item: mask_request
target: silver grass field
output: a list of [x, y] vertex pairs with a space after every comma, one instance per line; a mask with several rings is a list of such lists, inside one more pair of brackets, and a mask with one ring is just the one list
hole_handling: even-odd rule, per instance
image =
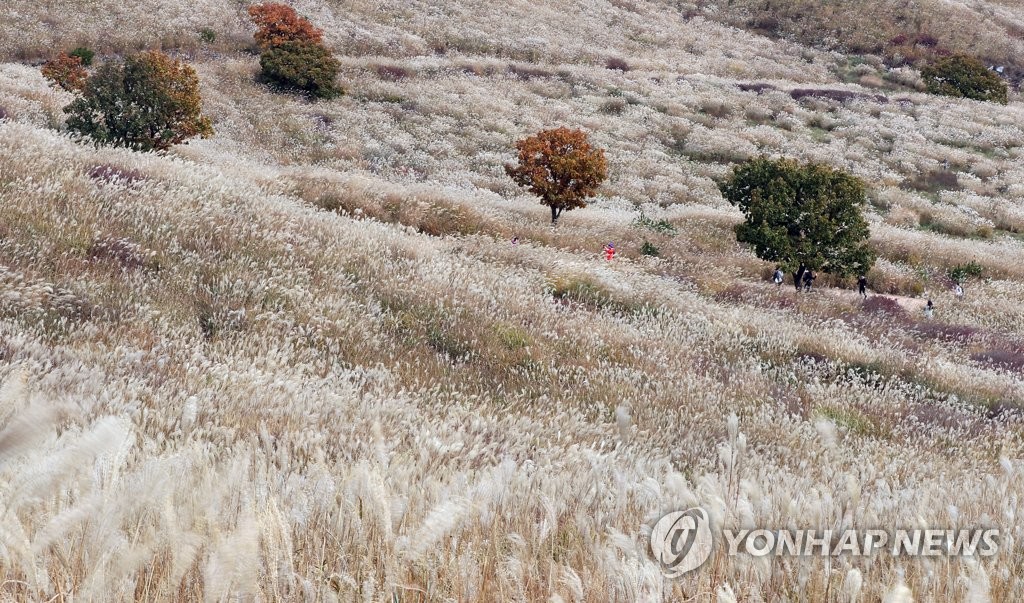
[[[0, 230], [0, 599], [7, 601], [550, 601], [554, 602], [731, 601], [1017, 601], [1024, 590], [1024, 438], [1024, 104], [1014, 91], [1007, 106], [924, 95], [916, 71], [748, 33], [706, 16], [686, 16], [682, 1], [295, 1], [342, 63], [343, 98], [314, 103], [263, 88], [242, 5], [225, 2], [14, 2], [0, 9]], [[768, 283], [772, 268], [736, 242], [732, 227], [743, 219], [714, 185], [734, 163], [762, 154], [825, 162], [864, 178], [871, 190], [867, 215], [880, 259], [869, 275], [872, 290], [898, 302], [865, 306], [848, 283], [822, 278], [810, 295]], [[82, 44], [106, 55], [159, 46], [194, 65], [216, 134], [160, 155], [97, 147], [60, 131], [70, 95], [47, 84], [37, 66], [51, 49]], [[1001, 529], [999, 553], [991, 557], [730, 557], [718, 546], [700, 572], [666, 580], [648, 551], [650, 529], [664, 513], [699, 505], [721, 526], [834, 529], [995, 526]], [[503, 173], [518, 138], [558, 125], [584, 129], [608, 154], [610, 178], [594, 203], [548, 226], [546, 211]], [[992, 52], [1024, 53], [1022, 39], [981, 30], [983, 19], [1024, 22], [1024, 8], [1014, 2], [920, 2], [921, 14]], [[970, 260], [984, 269], [961, 300], [953, 296], [946, 273]], [[792, 96], [792, 89], [842, 90], [868, 95], [845, 103]], [[929, 190], [929, 176], [953, 171], [956, 187]], [[621, 250], [612, 263], [599, 258], [608, 240]], [[607, 68], [609, 57], [628, 61], [629, 71]], [[938, 308], [930, 321], [921, 312], [926, 297]], [[657, 245], [659, 258], [640, 253], [644, 241]], [[217, 31], [216, 42], [200, 41], [202, 27]]]

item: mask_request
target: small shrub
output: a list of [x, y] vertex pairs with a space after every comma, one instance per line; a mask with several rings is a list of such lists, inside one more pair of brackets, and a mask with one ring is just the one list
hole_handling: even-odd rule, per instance
[[290, 43], [305, 43], [315, 45], [321, 44], [323, 32], [303, 17], [299, 16], [292, 7], [278, 3], [265, 3], [257, 5], [249, 6], [248, 12], [253, 22], [258, 29], [254, 37], [258, 46], [264, 50]]
[[[859, 436], [879, 438], [888, 436], [888, 430], [882, 427], [878, 419], [854, 408], [847, 409], [830, 407], [822, 407], [817, 410], [822, 416], [828, 418], [838, 426], [846, 428], [851, 433]], [[850, 369], [863, 380], [869, 382], [873, 378], [872, 374], [856, 370], [861, 367]]]
[[617, 70], [622, 72], [626, 72], [631, 69], [630, 65], [624, 59], [616, 57], [612, 57], [607, 59], [605, 65], [607, 69], [612, 70]]
[[531, 339], [527, 331], [514, 325], [496, 324], [493, 328], [494, 332], [502, 346], [510, 350], [516, 350], [525, 348], [531, 345]]
[[263, 81], [282, 88], [303, 92], [317, 98], [331, 99], [344, 93], [335, 81], [341, 65], [324, 46], [303, 42], [287, 42], [281, 45], [270, 48], [261, 53], [260, 60]]
[[210, 28], [203, 28], [199, 30], [198, 34], [201, 41], [206, 44], [211, 44], [216, 41], [217, 36], [216, 32]]
[[77, 57], [80, 59], [83, 66], [88, 67], [92, 65], [95, 54], [92, 50], [86, 47], [77, 47], [68, 54], [73, 57]]
[[653, 257], [659, 257], [660, 253], [658, 248], [647, 240], [645, 240], [640, 250], [642, 255]]
[[929, 93], [1006, 104], [1008, 100], [1008, 86], [997, 74], [987, 69], [983, 63], [977, 59], [966, 55], [958, 54], [943, 59], [922, 69], [921, 73]]
[[973, 260], [972, 261], [955, 265], [948, 270], [948, 274], [951, 280], [957, 283], [962, 283], [969, 278], [976, 278], [981, 276], [984, 270], [982, 266]]
[[83, 66], [83, 62], [80, 57], [63, 54], [47, 62], [41, 67], [41, 72], [44, 77], [64, 90], [71, 92], [81, 91], [85, 86], [88, 75]]
[[666, 219], [654, 220], [641, 213], [634, 221], [632, 225], [639, 228], [646, 228], [658, 233], [668, 235], [675, 235], [677, 231], [676, 227]]
[[63, 110], [68, 114], [67, 125], [69, 131], [90, 137], [99, 144], [123, 146], [139, 151], [164, 150], [195, 136], [209, 137], [213, 132], [209, 119], [202, 115], [198, 76], [191, 67], [160, 52], [154, 51], [130, 56], [119, 62], [106, 62], [87, 81], [81, 95]]

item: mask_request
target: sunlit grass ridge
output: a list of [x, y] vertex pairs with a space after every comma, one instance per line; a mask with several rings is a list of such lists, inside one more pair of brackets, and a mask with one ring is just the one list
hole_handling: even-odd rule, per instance
[[[712, 600], [728, 586], [738, 600], [878, 600], [904, 583], [919, 600], [1011, 600], [1024, 587], [1016, 515], [1024, 490], [1020, 428], [1023, 281], [1019, 207], [1024, 197], [1020, 98], [1003, 107], [929, 97], [899, 83], [883, 88], [835, 81], [844, 57], [753, 36], [649, 2], [602, 4], [570, 21], [567, 3], [443, 3], [447, 25], [431, 35], [428, 6], [298, 3], [338, 52], [349, 97], [314, 105], [255, 84], [256, 60], [227, 43], [193, 58], [217, 135], [159, 156], [90, 146], [57, 133], [69, 95], [49, 88], [36, 69], [8, 62], [0, 70], [0, 242], [0, 563], [4, 596], [18, 600], [352, 600], [589, 601]], [[739, 159], [762, 153], [828, 162], [863, 177], [871, 188], [872, 239], [882, 258], [870, 277], [874, 289], [922, 298], [865, 306], [850, 291], [826, 288], [802, 297], [764, 283], [764, 266], [736, 244], [731, 227], [742, 218], [718, 195], [715, 183]], [[862, 558], [763, 560], [727, 557], [720, 546], [705, 568], [679, 581], [665, 581], [648, 556], [646, 536], [660, 514], [700, 504], [718, 525], [816, 528], [1000, 526], [1000, 554], [984, 560]], [[598, 200], [548, 228], [545, 207], [523, 196], [502, 172], [516, 138], [562, 124], [583, 129], [608, 155], [610, 179]], [[148, 19], [131, 6], [114, 13], [139, 25], [110, 38], [112, 50], [206, 23], [245, 40], [233, 8], [207, 2], [179, 20]], [[794, 99], [789, 90], [814, 87], [887, 94], [891, 101]], [[949, 293], [948, 269], [971, 260], [984, 268], [961, 301]], [[959, 189], [917, 190], [914, 177], [953, 170]], [[63, 42], [75, 26], [70, 17], [39, 31]], [[916, 305], [927, 294], [937, 302], [936, 319], [926, 321]], [[39, 52], [6, 38], [7, 57]], [[631, 71], [607, 69], [605, 54], [624, 57]], [[621, 250], [613, 263], [597, 257], [608, 240]], [[86, 21], [83, 37], [108, 30], [103, 21]], [[660, 259], [640, 255], [644, 239], [658, 245]], [[624, 99], [616, 114], [601, 109], [608, 99]], [[771, 82], [760, 95], [740, 87]]]

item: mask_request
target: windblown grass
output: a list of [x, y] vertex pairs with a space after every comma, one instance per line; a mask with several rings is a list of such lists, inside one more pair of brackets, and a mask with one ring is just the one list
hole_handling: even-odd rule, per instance
[[[209, 2], [194, 9], [127, 4], [110, 14], [118, 28], [69, 4], [46, 26], [33, 23], [42, 7], [17, 2], [22, 38], [0, 38], [7, 58], [28, 57], [72, 40], [115, 52], [160, 39], [194, 55], [218, 136], [157, 156], [90, 147], [57, 134], [66, 97], [25, 64], [0, 65], [0, 70], [0, 277], [0, 566], [3, 597], [18, 600], [463, 600], [467, 601], [876, 600], [906, 588], [922, 600], [1013, 600], [1024, 586], [1016, 515], [1023, 496], [1020, 350], [1024, 348], [1024, 242], [1016, 234], [1024, 188], [1022, 110], [892, 91], [883, 103], [872, 86], [835, 81], [846, 57], [742, 33], [657, 2], [600, 3], [573, 21], [566, 3], [446, 3], [439, 14], [420, 4], [347, 3], [344, 10], [300, 2], [342, 57], [348, 97], [317, 105], [273, 94], [253, 82], [256, 66], [233, 8]], [[872, 187], [871, 229], [882, 258], [869, 280], [876, 291], [932, 297], [938, 307], [931, 321], [904, 302], [861, 301], [849, 290], [823, 288], [802, 296], [763, 283], [764, 264], [736, 245], [731, 230], [740, 215], [719, 197], [715, 183], [735, 160], [759, 152], [828, 161], [863, 176]], [[701, 503], [721, 526], [999, 526], [1005, 530], [1000, 555], [977, 561], [816, 559], [750, 562], [717, 554], [703, 570], [676, 582], [665, 581], [646, 553], [646, 533], [661, 513]], [[542, 126], [584, 126], [608, 152], [612, 178], [596, 202], [548, 228], [544, 208], [521, 195], [502, 174], [513, 140]], [[984, 268], [961, 300], [949, 293], [948, 268], [972, 260]], [[948, 160], [960, 190], [916, 190], [903, 184], [942, 169]], [[218, 49], [178, 41], [200, 25], [218, 29]], [[598, 257], [607, 240], [621, 250], [613, 263]], [[800, 98], [793, 89], [856, 92]], [[658, 259], [640, 253], [645, 239], [658, 247]]]

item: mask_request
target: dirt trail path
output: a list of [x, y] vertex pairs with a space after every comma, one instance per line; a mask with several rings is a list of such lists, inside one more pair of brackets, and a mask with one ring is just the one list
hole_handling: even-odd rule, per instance
[[[927, 305], [928, 296], [918, 297], [913, 297], [891, 294], [875, 293], [869, 290], [868, 293], [868, 299], [875, 297], [883, 297], [896, 301], [903, 309], [909, 313], [922, 313]], [[825, 287], [815, 287], [812, 291], [839, 299], [860, 298], [859, 294], [856, 290], [848, 289]]]

